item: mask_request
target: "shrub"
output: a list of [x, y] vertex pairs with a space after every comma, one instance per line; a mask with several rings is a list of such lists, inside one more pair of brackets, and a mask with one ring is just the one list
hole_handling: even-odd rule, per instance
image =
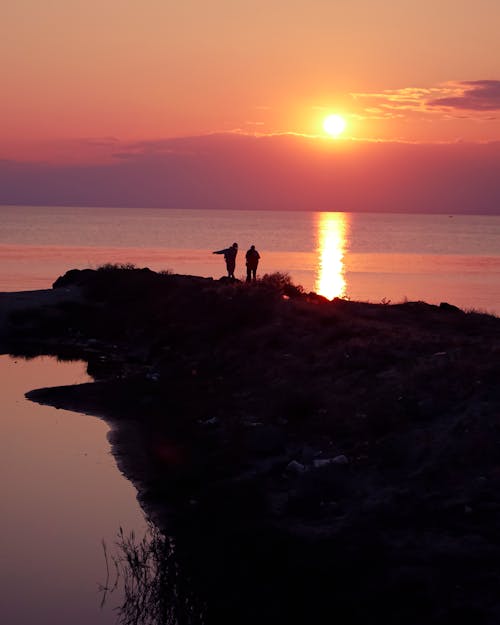
[[139, 269], [132, 263], [106, 263], [99, 266], [96, 270], [101, 272], [108, 271], [113, 271], [132, 270]]
[[302, 286], [293, 284], [289, 275], [285, 272], [277, 272], [270, 274], [265, 274], [260, 281], [260, 286], [267, 287], [283, 295], [285, 295], [291, 298], [303, 296], [304, 291]]

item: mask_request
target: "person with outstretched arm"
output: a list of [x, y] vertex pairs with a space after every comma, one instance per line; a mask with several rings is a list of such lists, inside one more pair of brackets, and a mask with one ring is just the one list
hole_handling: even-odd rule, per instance
[[234, 279], [234, 274], [236, 261], [236, 257], [238, 250], [238, 245], [235, 241], [230, 247], [220, 250], [212, 252], [215, 254], [223, 254], [225, 259], [228, 276], [229, 278]]

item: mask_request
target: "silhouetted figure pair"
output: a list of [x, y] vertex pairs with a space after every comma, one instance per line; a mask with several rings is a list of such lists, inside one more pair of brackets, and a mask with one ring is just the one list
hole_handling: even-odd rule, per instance
[[249, 282], [253, 279], [255, 282], [256, 278], [256, 273], [260, 257], [260, 255], [256, 249], [255, 245], [251, 245], [250, 249], [246, 253], [246, 264], [247, 272], [246, 281]]
[[236, 261], [236, 257], [238, 250], [238, 245], [236, 242], [231, 245], [233, 246], [218, 251], [214, 251], [213, 254], [223, 254], [225, 259], [228, 277], [234, 279], [234, 274]]
[[[238, 245], [235, 241], [230, 247], [213, 252], [213, 254], [219, 254], [224, 255], [228, 276], [229, 278], [233, 279], [235, 278], [234, 274], [238, 249]], [[258, 266], [260, 255], [256, 249], [254, 244], [250, 248], [246, 253], [245, 257], [246, 261], [247, 274], [246, 281], [249, 282], [256, 279], [256, 273]]]

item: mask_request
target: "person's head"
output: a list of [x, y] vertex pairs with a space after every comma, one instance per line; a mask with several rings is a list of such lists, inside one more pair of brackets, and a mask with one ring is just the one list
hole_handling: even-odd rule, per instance
[[255, 245], [251, 245], [250, 248], [251, 250], [255, 250]]
[[233, 248], [238, 248], [238, 245], [235, 241], [232, 245]]

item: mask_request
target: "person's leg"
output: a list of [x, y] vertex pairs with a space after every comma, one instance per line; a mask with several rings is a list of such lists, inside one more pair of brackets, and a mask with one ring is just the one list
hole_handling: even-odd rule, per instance
[[256, 268], [253, 268], [252, 271], [252, 277], [255, 282], [256, 279]]
[[252, 271], [250, 267], [247, 266], [247, 270], [246, 281], [249, 282], [251, 281], [251, 275]]

